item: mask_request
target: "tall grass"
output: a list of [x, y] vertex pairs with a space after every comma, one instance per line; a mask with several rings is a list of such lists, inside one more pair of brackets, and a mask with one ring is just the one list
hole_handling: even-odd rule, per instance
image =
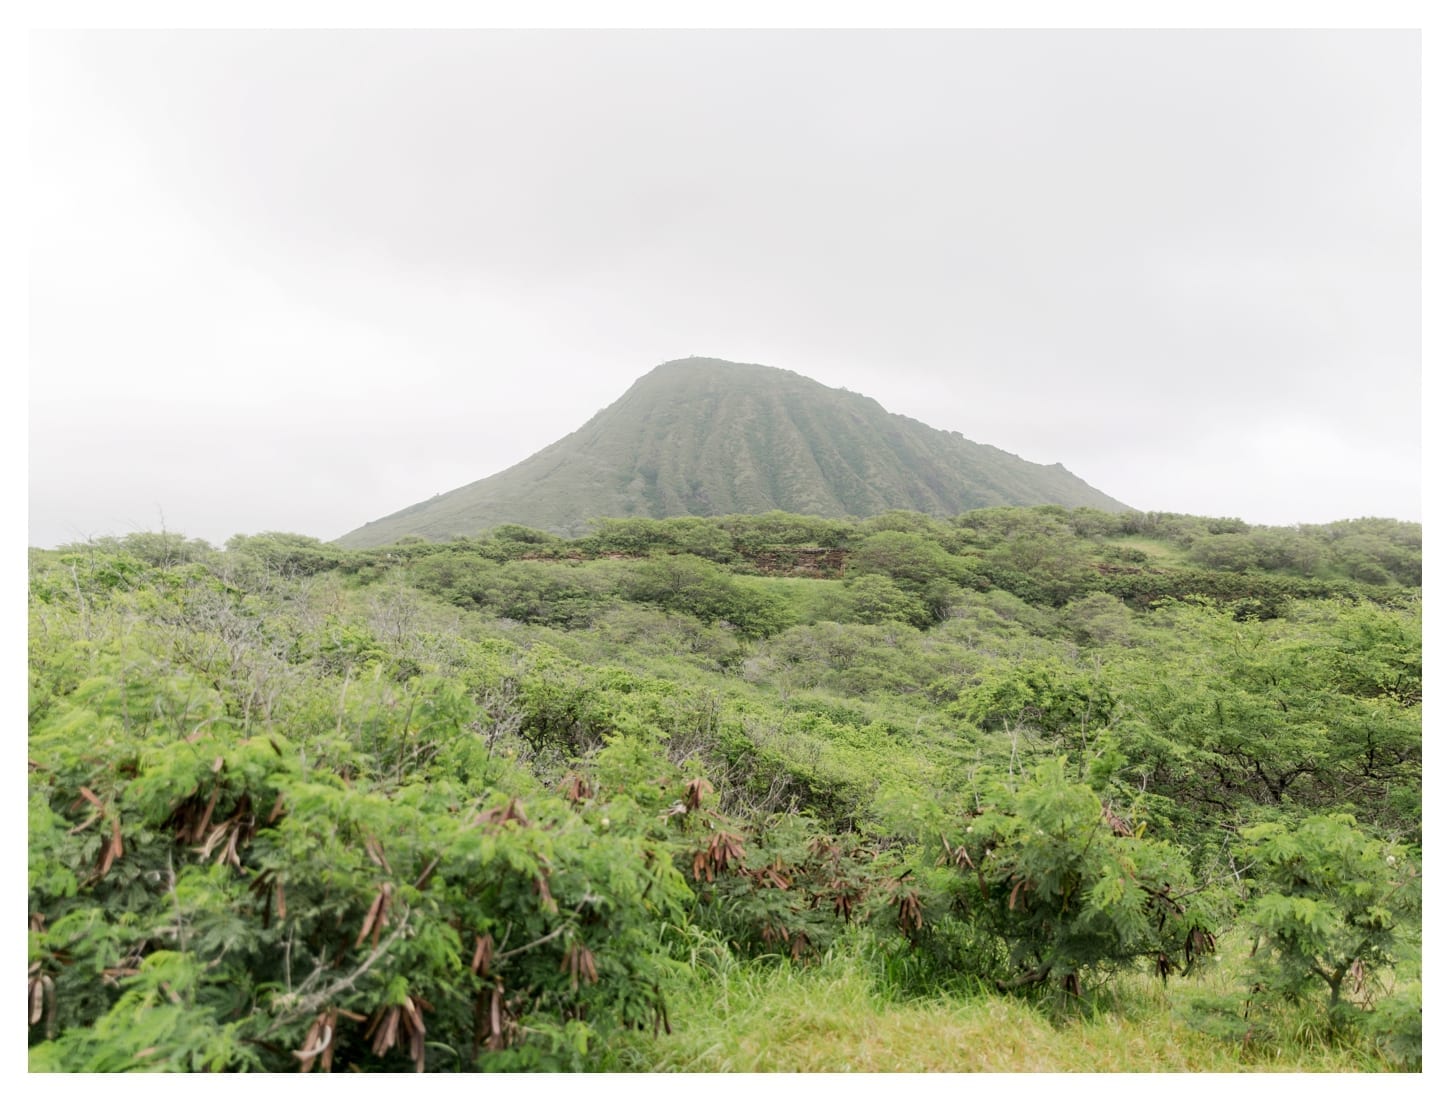
[[1334, 1040], [1312, 1025], [1312, 1018], [1288, 1008], [1264, 1034], [1272, 1040], [1247, 1044], [1218, 1039], [1192, 1027], [1192, 998], [1206, 994], [1232, 995], [1239, 987], [1234, 962], [1165, 987], [1156, 977], [1124, 975], [1072, 1007], [986, 992], [905, 998], [890, 995], [879, 962], [859, 943], [836, 949], [808, 968], [777, 961], [737, 964], [724, 953], [698, 950], [671, 1001], [672, 1034], [641, 1035], [611, 1051], [609, 1070], [663, 1072], [1227, 1072], [1250, 1071], [1336, 1072], [1396, 1069], [1366, 1045]]

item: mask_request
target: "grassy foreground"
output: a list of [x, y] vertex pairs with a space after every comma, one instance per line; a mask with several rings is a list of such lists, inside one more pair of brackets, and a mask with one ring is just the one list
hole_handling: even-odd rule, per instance
[[616, 1043], [617, 1070], [657, 1072], [988, 1072], [1353, 1072], [1398, 1070], [1371, 1049], [1338, 1045], [1320, 1035], [1312, 1024], [1287, 1015], [1275, 1025], [1279, 1040], [1246, 1047], [1229, 1046], [1193, 1028], [1184, 1017], [1194, 995], [1231, 993], [1236, 987], [1232, 958], [1196, 981], [1175, 983], [1166, 989], [1153, 977], [1127, 976], [1092, 998], [1088, 1010], [1058, 1013], [1019, 998], [986, 993], [900, 1000], [882, 994], [868, 958], [858, 951], [830, 952], [819, 965], [804, 969], [786, 964], [736, 964], [727, 957], [698, 967], [672, 998], [672, 1034], [640, 1035]]

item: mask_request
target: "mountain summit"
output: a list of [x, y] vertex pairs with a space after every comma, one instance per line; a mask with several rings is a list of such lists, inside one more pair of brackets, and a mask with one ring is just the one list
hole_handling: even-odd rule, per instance
[[580, 428], [507, 470], [403, 509], [342, 536], [337, 543], [354, 547], [382, 545], [412, 533], [435, 539], [474, 534], [502, 523], [516, 523], [574, 537], [583, 534], [592, 518], [743, 514], [775, 510], [832, 517], [868, 516], [896, 508], [946, 516], [986, 506], [1049, 504], [1119, 511], [1126, 507], [1057, 465], [1044, 466], [883, 409], [875, 400], [777, 368], [694, 357], [658, 366]]

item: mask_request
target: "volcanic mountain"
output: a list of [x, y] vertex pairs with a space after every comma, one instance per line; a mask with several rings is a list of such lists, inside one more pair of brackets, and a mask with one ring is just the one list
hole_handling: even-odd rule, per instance
[[411, 533], [439, 540], [511, 522], [574, 537], [585, 533], [592, 518], [748, 514], [776, 510], [831, 517], [864, 517], [897, 508], [945, 516], [987, 506], [1050, 504], [1118, 511], [1126, 507], [1058, 465], [1044, 466], [885, 410], [875, 400], [777, 368], [694, 357], [659, 365], [579, 429], [510, 468], [369, 523], [335, 540], [346, 547], [383, 546]]

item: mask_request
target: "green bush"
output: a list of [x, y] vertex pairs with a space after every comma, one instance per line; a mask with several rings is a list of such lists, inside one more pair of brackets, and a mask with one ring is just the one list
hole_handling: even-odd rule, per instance
[[1420, 904], [1419, 876], [1404, 847], [1377, 840], [1359, 830], [1353, 816], [1338, 814], [1313, 816], [1296, 825], [1277, 821], [1244, 830], [1256, 896], [1249, 911], [1249, 921], [1264, 942], [1256, 958], [1255, 979], [1269, 993], [1298, 1000], [1321, 997], [1332, 1024], [1346, 1004], [1370, 1005], [1379, 975], [1394, 964], [1397, 950]]
[[380, 679], [348, 686], [337, 710], [337, 731], [295, 742], [274, 729], [241, 730], [225, 716], [216, 691], [133, 657], [98, 661], [96, 674], [57, 701], [31, 737], [29, 910], [32, 1067], [40, 1070], [340, 1069], [584, 1068], [614, 1029], [651, 1026], [664, 1015], [659, 990], [669, 964], [659, 931], [680, 924], [688, 891], [667, 853], [641, 833], [611, 831], [512, 773], [513, 793], [454, 779], [470, 745], [475, 708], [463, 686], [433, 675], [404, 686]]
[[1195, 956], [1212, 949], [1211, 914], [1180, 848], [1147, 838], [1105, 805], [1088, 785], [1069, 781], [1064, 760], [1041, 763], [1031, 778], [1016, 786], [1000, 785], [951, 837], [942, 836], [940, 855], [955, 872], [952, 898], [978, 943], [977, 966], [1002, 991], [1056, 984], [1076, 995], [1085, 981], [1125, 967], [1150, 966], [1164, 977], [1191, 965]]

